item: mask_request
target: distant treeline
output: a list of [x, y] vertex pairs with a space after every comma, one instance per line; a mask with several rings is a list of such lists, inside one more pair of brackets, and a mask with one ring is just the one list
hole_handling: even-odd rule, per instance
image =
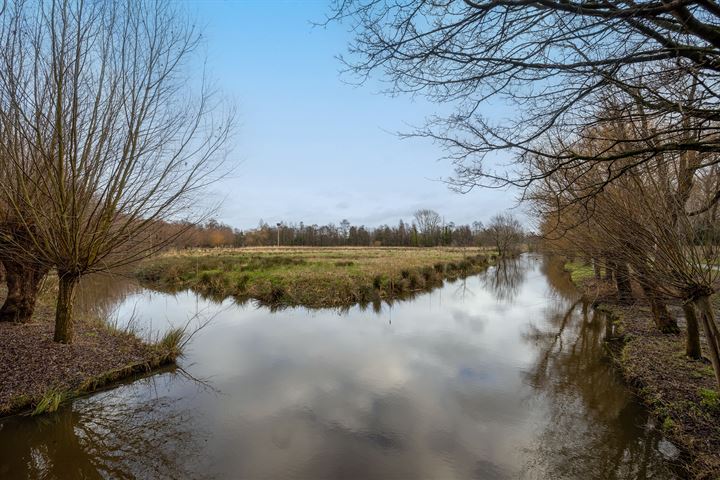
[[369, 227], [362, 225], [353, 225], [347, 220], [343, 220], [337, 224], [331, 223], [324, 225], [297, 223], [285, 223], [272, 225], [262, 221], [256, 229], [240, 230], [214, 220], [209, 221], [202, 225], [169, 224], [167, 229], [186, 229], [185, 233], [177, 237], [172, 246], [178, 248], [201, 247], [218, 247], [271, 246], [279, 244], [283, 246], [407, 246], [490, 246], [496, 243], [492, 225], [484, 226], [482, 222], [476, 221], [471, 224], [457, 225], [452, 222], [445, 223], [440, 215], [431, 210], [421, 210], [415, 213], [413, 222], [399, 221], [395, 226], [385, 225], [374, 227]]

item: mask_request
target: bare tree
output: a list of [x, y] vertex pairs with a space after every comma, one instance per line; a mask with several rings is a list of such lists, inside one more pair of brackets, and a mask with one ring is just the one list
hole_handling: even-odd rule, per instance
[[427, 209], [421, 209], [414, 212], [414, 217], [417, 228], [422, 239], [422, 243], [427, 246], [435, 244], [435, 239], [439, 234], [441, 222], [441, 218], [439, 214], [433, 210]]
[[[424, 95], [431, 101], [456, 106], [450, 115], [432, 117], [412, 135], [428, 136], [445, 144], [456, 168], [455, 187], [463, 191], [479, 186], [515, 185], [524, 189], [551, 174], [576, 175], [598, 163], [611, 166], [621, 158], [632, 158], [633, 164], [648, 162], [667, 152], [720, 152], [719, 84], [720, 76], [720, 6], [714, 1], [655, 2], [647, 0], [634, 2], [608, 1], [602, 3], [583, 1], [467, 0], [463, 1], [335, 0], [330, 19], [349, 22], [355, 35], [344, 62], [361, 81], [374, 73], [385, 74], [392, 94]], [[584, 127], [597, 122], [607, 98], [617, 106], [609, 118], [623, 117], [629, 124], [650, 116], [658, 128], [632, 140], [616, 138], [608, 149], [588, 155], [580, 148], [572, 148], [587, 131]], [[614, 170], [612, 175], [597, 176], [577, 202], [592, 196], [625, 172]], [[496, 98], [512, 105], [500, 118], [482, 114], [486, 101]], [[508, 150], [516, 156], [508, 167], [492, 168], [498, 163], [484, 161], [487, 154]], [[548, 143], [559, 138], [566, 142], [561, 155], [549, 148]], [[532, 167], [532, 157], [545, 157], [547, 169], [539, 170]], [[710, 157], [703, 165], [718, 163], [717, 157]], [[644, 112], [634, 107], [639, 101]]]
[[[707, 219], [689, 217], [675, 210], [672, 197], [668, 196], [664, 184], [653, 175], [632, 175], [632, 181], [625, 185], [617, 185], [617, 191], [603, 195], [603, 206], [594, 213], [602, 233], [617, 247], [639, 273], [638, 278], [654, 308], [655, 295], [659, 294], [677, 299], [684, 303], [689, 327], [694, 328], [694, 311], [688, 308], [692, 305], [697, 309], [699, 322], [704, 331], [717, 380], [720, 387], [720, 335], [709, 298], [715, 291], [715, 286], [720, 274], [713, 266], [719, 258], [712, 244], [697, 237], [697, 224]], [[697, 336], [697, 332], [690, 331], [691, 336]], [[628, 241], [627, 232], [633, 232]], [[633, 248], [627, 248], [630, 241]]]
[[219, 172], [222, 150], [231, 131], [233, 112], [219, 109], [219, 99], [203, 76], [198, 79], [189, 70], [201, 37], [193, 24], [175, 5], [151, 0], [135, 2], [84, 2], [77, 0], [50, 0], [39, 2], [16, 2], [2, 18], [0, 101], [0, 127], [5, 131], [0, 149], [9, 181], [0, 182], [0, 194], [23, 224], [27, 241], [14, 243], [14, 248], [58, 269], [59, 283], [54, 340], [65, 343], [72, 342], [72, 310], [75, 288], [81, 275], [127, 264], [155, 252], [168, 240], [159, 238], [160, 220], [197, 214], [196, 196]]
[[519, 221], [511, 213], [502, 213], [494, 216], [490, 221], [488, 228], [488, 232], [492, 238], [499, 255], [503, 257], [512, 255], [517, 252], [519, 245], [522, 241], [524, 236], [523, 229]]
[[[703, 233], [711, 230], [716, 221], [710, 209], [695, 207], [709, 204], [714, 191], [705, 185], [709, 174], [717, 167], [704, 164], [705, 155], [697, 155], [691, 152], [669, 152], [653, 160], [636, 164], [631, 157], [620, 160], [612, 167], [624, 173], [594, 197], [591, 209], [574, 201], [588, 182], [594, 182], [593, 176], [605, 174], [591, 169], [574, 176], [552, 174], [533, 189], [532, 195], [542, 217], [552, 224], [544, 228], [547, 237], [552, 237], [548, 232], [555, 234], [555, 246], [565, 244], [566, 250], [580, 252], [614, 269], [616, 278], [624, 276], [619, 267], [630, 264], [634, 278], [640, 284], [651, 307], [658, 328], [667, 332], [677, 331], [677, 324], [665, 307], [665, 298], [675, 298], [683, 304], [688, 327], [686, 351], [689, 357], [698, 358], [700, 354], [698, 322], [702, 325], [720, 385], [720, 349], [718, 345], [718, 330], [708, 298], [713, 292], [720, 273], [713, 266], [718, 257], [715, 237]], [[616, 137], [627, 138], [638, 130], [622, 121], [589, 127], [602, 130], [606, 140], [584, 144], [590, 156], [595, 149], [605, 149]], [[651, 130], [653, 121], [649, 120], [637, 128]]]

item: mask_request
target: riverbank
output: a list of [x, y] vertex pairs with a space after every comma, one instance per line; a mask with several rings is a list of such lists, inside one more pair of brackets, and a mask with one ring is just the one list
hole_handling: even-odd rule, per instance
[[282, 247], [278, 248], [259, 248], [192, 250], [167, 253], [143, 262], [136, 271], [136, 277], [148, 287], [172, 290], [190, 289], [216, 299], [234, 297], [239, 300], [254, 299], [270, 307], [299, 306], [314, 308], [349, 306], [356, 303], [369, 304], [401, 298], [439, 286], [446, 279], [453, 279], [481, 272], [495, 261], [495, 252], [476, 248], [431, 248], [345, 247], [301, 248]]
[[[614, 324], [619, 343], [619, 348], [611, 349], [613, 359], [626, 380], [657, 420], [667, 438], [676, 444], [687, 456], [681, 466], [689, 478], [704, 479], [720, 479], [720, 400], [711, 364], [706, 360], [693, 360], [685, 356], [685, 325], [680, 305], [669, 305], [671, 313], [677, 317], [681, 328], [680, 335], [662, 334], [654, 326], [649, 306], [642, 299], [630, 306], [620, 306], [614, 300], [611, 285], [594, 279], [592, 268], [578, 263], [568, 263], [565, 267], [570, 273], [574, 283], [591, 299], [596, 299], [597, 308], [608, 313], [609, 318]], [[720, 314], [720, 299], [716, 295], [714, 299], [716, 310]], [[701, 337], [703, 351], [707, 351], [705, 339]]]
[[0, 364], [3, 370], [0, 376], [0, 417], [26, 412], [35, 414], [54, 411], [65, 400], [100, 389], [118, 381], [173, 363], [179, 354], [177, 343], [170, 342], [170, 337], [163, 338], [156, 344], [146, 343], [132, 333], [115, 329], [100, 319], [78, 317], [75, 323], [75, 337], [72, 344], [66, 345], [53, 342], [54, 316], [54, 303], [57, 290], [51, 278], [50, 285], [45, 287], [39, 298], [32, 321], [25, 324], [0, 322]]

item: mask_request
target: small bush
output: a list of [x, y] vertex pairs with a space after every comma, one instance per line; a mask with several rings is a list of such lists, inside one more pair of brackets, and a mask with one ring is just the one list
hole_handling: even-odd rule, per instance
[[466, 271], [470, 270], [472, 266], [472, 263], [468, 260], [463, 260], [456, 265], [459, 270]]
[[421, 270], [421, 274], [426, 283], [430, 283], [431, 282], [435, 279], [436, 275], [436, 274], [432, 267], [425, 267]]
[[396, 295], [400, 295], [408, 290], [409, 290], [409, 280], [404, 278], [399, 280], [392, 282], [391, 288], [391, 292]]
[[276, 284], [272, 284], [269, 294], [269, 301], [274, 304], [282, 303], [287, 294], [286, 290], [283, 286]]
[[407, 280], [408, 280], [408, 284], [410, 289], [418, 289], [423, 287], [424, 283], [420, 274], [416, 272], [412, 272], [412, 273]]
[[236, 289], [241, 292], [246, 290], [248, 283], [250, 279], [250, 275], [244, 274], [239, 277], [238, 278], [236, 282]]
[[186, 338], [186, 331], [182, 328], [176, 327], [176, 328], [169, 329], [157, 344], [160, 349], [167, 355], [173, 359], [175, 359], [182, 356], [182, 347], [184, 346]]
[[373, 298], [374, 292], [373, 288], [365, 285], [361, 285], [355, 295], [356, 300], [361, 303], [367, 303]]
[[198, 279], [198, 284], [205, 286], [212, 286], [216, 281], [217, 277], [223, 276], [221, 272], [214, 270], [204, 270], [199, 273]]

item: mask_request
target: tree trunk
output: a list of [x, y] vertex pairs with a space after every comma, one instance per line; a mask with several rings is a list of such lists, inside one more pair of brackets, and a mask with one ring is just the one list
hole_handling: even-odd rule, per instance
[[626, 263], [622, 262], [615, 263], [615, 277], [618, 294], [618, 302], [626, 305], [632, 303], [633, 299], [632, 295], [632, 291], [629, 274], [629, 269]]
[[597, 259], [593, 259], [594, 277], [597, 281], [601, 279], [601, 266], [598, 260]]
[[20, 262], [6, 257], [1, 261], [4, 267], [8, 293], [4, 303], [0, 309], [0, 321], [10, 321], [24, 323], [30, 321], [33, 314], [38, 293], [41, 282], [49, 269], [44, 266], [28, 262]]
[[709, 299], [709, 294], [695, 299], [694, 303], [698, 311], [700, 322], [703, 328], [709, 348], [709, 353], [718, 386], [720, 389], [720, 337], [718, 334], [718, 329], [715, 323], [714, 314]]
[[683, 303], [683, 309], [685, 316], [687, 327], [686, 350], [686, 354], [688, 357], [696, 360], [702, 357], [699, 332], [699, 327], [694, 305], [689, 302]]
[[72, 343], [73, 335], [73, 309], [76, 287], [80, 278], [78, 275], [65, 272], [58, 272], [59, 280], [59, 287], [56, 312], [55, 325], [54, 341], [67, 344]]
[[665, 303], [661, 297], [652, 286], [644, 284], [641, 286], [650, 304], [654, 322], [659, 330], [664, 333], [679, 333], [679, 327], [676, 320], [669, 312]]
[[676, 334], [680, 331], [676, 320], [669, 312], [663, 298], [659, 293], [657, 288], [657, 284], [652, 276], [648, 272], [645, 263], [642, 261], [632, 265], [638, 275], [639, 282], [650, 305], [654, 321], [658, 329], [664, 333], [671, 333]]
[[613, 281], [614, 262], [608, 259], [606, 259], [605, 273], [604, 280], [609, 281]]

